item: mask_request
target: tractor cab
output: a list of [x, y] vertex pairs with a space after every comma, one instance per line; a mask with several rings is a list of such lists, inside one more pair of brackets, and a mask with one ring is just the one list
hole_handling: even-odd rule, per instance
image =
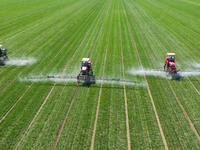
[[88, 66], [90, 63], [91, 65], [90, 58], [83, 58], [82, 61], [82, 66]]
[[91, 69], [91, 63], [90, 58], [83, 58], [82, 61], [81, 70], [82, 74], [88, 74]]
[[167, 65], [167, 70], [170, 70], [171, 66], [173, 66], [173, 70], [174, 70], [175, 64], [175, 53], [167, 53], [167, 56], [165, 60], [164, 70], [165, 72], [165, 68]]
[[175, 64], [175, 53], [167, 53], [167, 56], [165, 61], [168, 62], [174, 62]]
[[0, 46], [0, 63], [6, 63], [4, 62], [8, 60], [7, 54], [8, 50], [9, 49], [4, 48], [1, 44]]
[[92, 62], [91, 64], [90, 58], [84, 58], [82, 59], [81, 70], [78, 76], [77, 75], [77, 80], [79, 84], [82, 80], [83, 81], [87, 84], [95, 83], [95, 75], [94, 77], [93, 72], [91, 66]]

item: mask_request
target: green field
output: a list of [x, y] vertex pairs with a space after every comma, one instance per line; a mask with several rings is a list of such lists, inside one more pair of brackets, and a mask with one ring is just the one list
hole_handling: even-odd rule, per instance
[[[184, 70], [200, 70], [200, 46], [199, 42], [200, 36], [200, 0], [194, 0], [94, 0], [36, 0], [32, 1], [26, 0], [1, 0], [0, 5], [0, 44], [9, 49], [8, 56], [10, 60], [35, 59], [35, 63], [23, 65], [0, 65], [0, 150], [23, 149], [117, 149], [195, 149], [200, 149], [200, 75], [194, 76], [185, 76], [179, 81], [166, 79], [160, 76], [148, 75], [132, 75], [129, 70], [152, 69], [162, 70], [167, 51], [176, 53], [176, 60], [177, 68]], [[34, 76], [57, 75], [79, 75], [81, 60], [85, 57], [90, 57], [95, 77], [118, 78], [141, 82], [135, 85], [98, 82], [88, 87], [76, 82], [40, 81], [25, 81], [24, 78]]]

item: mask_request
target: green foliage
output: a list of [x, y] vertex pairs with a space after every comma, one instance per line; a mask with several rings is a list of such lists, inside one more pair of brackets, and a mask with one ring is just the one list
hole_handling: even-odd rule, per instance
[[[194, 62], [199, 63], [200, 54], [199, 35], [199, 12], [199, 2], [195, 0], [180, 0], [170, 1], [162, 0], [156, 1], [142, 0], [97, 0], [93, 1], [87, 0], [36, 0], [32, 1], [24, 0], [3, 0], [0, 4], [0, 32], [0, 43], [9, 49], [8, 55], [10, 59], [36, 58], [37, 62], [33, 64], [24, 66], [0, 66], [0, 120], [0, 149], [51, 149], [54, 144], [63, 120], [72, 99], [77, 82], [59, 82], [53, 87], [55, 82], [51, 81], [37, 82], [24, 82], [19, 78], [42, 75], [53, 75], [68, 74], [76, 76], [79, 72], [81, 59], [90, 56], [95, 76], [102, 76], [110, 78], [123, 78], [123, 61], [125, 78], [126, 79], [145, 83], [144, 76], [134, 76], [128, 73], [131, 68], [142, 68], [137, 54], [137, 50], [144, 68], [153, 69], [162, 69], [167, 52], [176, 52], [176, 63], [180, 65], [181, 69], [196, 69], [190, 64]], [[200, 145], [166, 79], [155, 76], [147, 76], [147, 79], [165, 138], [169, 149], [200, 149]], [[94, 141], [94, 149], [127, 149], [128, 144], [127, 137], [126, 119], [124, 89], [122, 84], [103, 83], [100, 98], [100, 102]], [[91, 145], [100, 89], [100, 83], [88, 87], [80, 84], [74, 98], [57, 144], [56, 149], [89, 149]], [[132, 85], [125, 85], [127, 101], [130, 141], [131, 149], [165, 149], [156, 117], [146, 86]], [[180, 81], [169, 81], [199, 135], [200, 135], [200, 125], [199, 121], [200, 115], [200, 96], [196, 91], [200, 91], [199, 76], [189, 77], [192, 84], [185, 78]], [[106, 68], [103, 73], [104, 63]]]

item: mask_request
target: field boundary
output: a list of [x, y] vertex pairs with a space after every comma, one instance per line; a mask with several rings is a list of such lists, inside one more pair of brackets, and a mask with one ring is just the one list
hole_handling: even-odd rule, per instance
[[[145, 73], [144, 75], [145, 83], [146, 83], [150, 99], [151, 99], [151, 101], [153, 108], [157, 121], [161, 136], [166, 150], [170, 149], [168, 148], [166, 140], [164, 134], [159, 118], [159, 116], [158, 116], [156, 108], [154, 102], [150, 89], [148, 83]], [[125, 13], [126, 19], [128, 23], [128, 26], [131, 32], [131, 37], [133, 41], [136, 51], [140, 64], [141, 67], [143, 68], [142, 62], [139, 55], [135, 41], [133, 35], [132, 31], [130, 27], [130, 24], [127, 18], [126, 11]], [[123, 4], [122, 6], [124, 7]]]

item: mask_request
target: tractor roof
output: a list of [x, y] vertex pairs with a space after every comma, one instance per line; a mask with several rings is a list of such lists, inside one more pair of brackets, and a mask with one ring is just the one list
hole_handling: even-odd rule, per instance
[[0, 45], [0, 47], [1, 49], [2, 45]]
[[89, 61], [91, 59], [89, 58], [83, 58], [82, 61]]
[[175, 56], [175, 53], [167, 53], [168, 56]]

